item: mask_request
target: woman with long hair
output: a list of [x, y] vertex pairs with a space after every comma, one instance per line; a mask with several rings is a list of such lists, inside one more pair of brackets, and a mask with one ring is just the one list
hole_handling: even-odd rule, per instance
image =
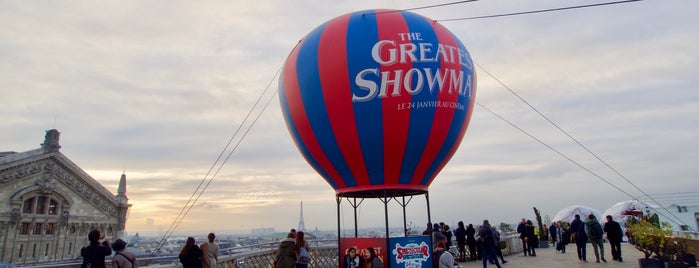
[[367, 249], [369, 253], [369, 256], [366, 261], [366, 268], [383, 268], [383, 265], [381, 261], [376, 254], [375, 249], [372, 247], [367, 248]]
[[295, 250], [297, 257], [295, 268], [307, 268], [311, 260], [310, 255], [310, 248], [307, 243], [305, 239], [305, 235], [303, 231], [297, 231], [296, 234], [295, 241], [296, 247], [295, 245]]
[[182, 249], [179, 255], [179, 259], [182, 264], [184, 268], [202, 268], [202, 256], [203, 254], [200, 248], [196, 245], [194, 237], [188, 237], [185, 245]]

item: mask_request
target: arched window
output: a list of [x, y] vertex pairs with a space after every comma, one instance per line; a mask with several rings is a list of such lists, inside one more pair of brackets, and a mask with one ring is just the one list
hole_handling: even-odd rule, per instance
[[34, 196], [24, 199], [23, 204], [22, 212], [25, 214], [39, 214], [58, 215], [60, 212], [60, 202], [56, 199], [45, 196], [40, 195], [38, 196]]

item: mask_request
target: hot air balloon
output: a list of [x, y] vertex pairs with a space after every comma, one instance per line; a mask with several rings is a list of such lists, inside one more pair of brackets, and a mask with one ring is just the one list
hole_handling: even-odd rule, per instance
[[298, 149], [309, 164], [322, 176], [338, 195], [358, 197], [412, 195], [426, 192], [430, 184], [459, 147], [471, 117], [476, 90], [476, 75], [470, 54], [460, 40], [438, 22], [408, 11], [386, 10], [365, 10], [342, 15], [319, 26], [300, 41], [287, 58], [279, 82], [279, 97], [287, 127]]

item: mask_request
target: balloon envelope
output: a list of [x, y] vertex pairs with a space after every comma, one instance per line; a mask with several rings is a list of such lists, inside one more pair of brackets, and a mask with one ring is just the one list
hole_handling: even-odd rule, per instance
[[309, 33], [292, 51], [285, 62], [279, 81], [279, 93], [282, 110], [289, 132], [306, 161], [340, 194], [360, 195], [381, 192], [395, 194], [424, 192], [457, 149], [467, 128], [472, 112], [476, 89], [476, 79], [471, 58], [461, 41], [439, 23], [411, 12], [390, 10], [366, 10], [343, 15], [327, 22]]

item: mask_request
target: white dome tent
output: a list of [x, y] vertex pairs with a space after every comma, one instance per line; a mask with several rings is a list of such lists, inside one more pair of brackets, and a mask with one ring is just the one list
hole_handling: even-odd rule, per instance
[[581, 218], [581, 220], [585, 221], [587, 216], [592, 213], [596, 218], [602, 222], [601, 215], [599, 211], [595, 209], [586, 206], [574, 205], [575, 206], [570, 206], [558, 211], [552, 220], [553, 222], [560, 221], [564, 221], [569, 223], [573, 221], [574, 215], [579, 214]]
[[619, 222], [623, 226], [629, 216], [622, 214], [627, 211], [638, 211], [642, 212], [649, 208], [658, 208], [658, 206], [646, 203], [636, 200], [627, 200], [629, 201], [624, 201], [616, 203], [604, 212], [603, 217], [610, 215], [612, 216], [613, 220]]

